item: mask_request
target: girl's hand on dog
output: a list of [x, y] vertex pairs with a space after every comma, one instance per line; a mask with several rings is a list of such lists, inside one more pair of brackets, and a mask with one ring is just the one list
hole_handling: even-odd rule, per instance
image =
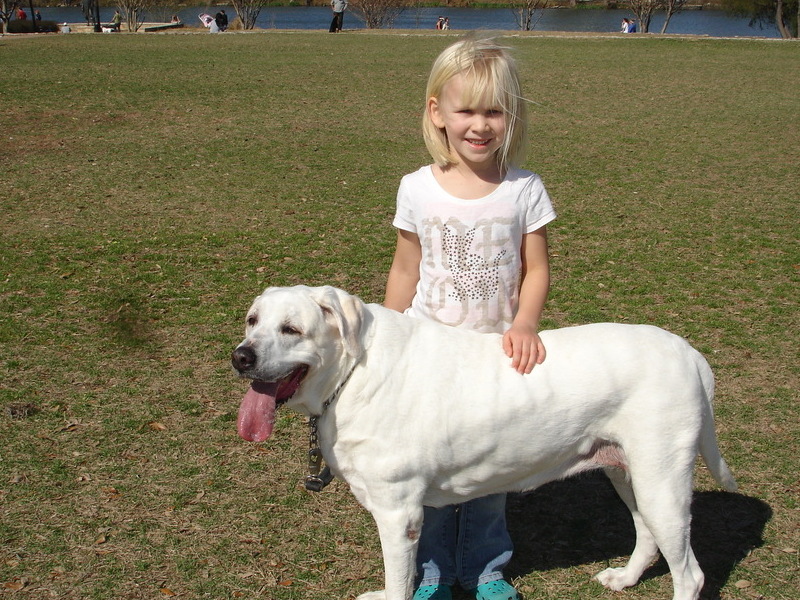
[[512, 359], [511, 367], [521, 374], [529, 374], [533, 369], [535, 365], [540, 364], [545, 360], [546, 350], [538, 334], [534, 328], [515, 323], [503, 336], [503, 347], [507, 356]]

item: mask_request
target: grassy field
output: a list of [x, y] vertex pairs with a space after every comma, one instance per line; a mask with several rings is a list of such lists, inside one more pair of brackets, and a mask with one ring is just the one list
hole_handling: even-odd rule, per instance
[[[231, 373], [228, 356], [242, 335], [244, 311], [266, 285], [331, 283], [379, 303], [395, 242], [391, 222], [398, 178], [428, 161], [417, 126], [427, 69], [451, 38], [439, 36], [268, 32], [242, 35], [80, 35], [0, 39], [0, 266], [0, 597], [35, 599], [263, 598], [270, 600], [343, 600], [382, 586], [382, 567], [374, 524], [339, 480], [319, 496], [302, 490], [308, 434], [303, 418], [284, 411], [270, 443], [249, 445], [235, 435], [236, 411], [246, 385]], [[531, 36], [511, 38], [531, 103], [532, 146], [527, 166], [543, 176], [560, 216], [551, 227], [553, 286], [545, 317], [546, 328], [598, 321], [647, 322], [685, 336], [709, 359], [718, 377], [717, 420], [721, 447], [740, 483], [740, 494], [719, 493], [703, 468], [698, 471], [692, 542], [708, 578], [704, 598], [777, 600], [799, 597], [798, 353], [800, 101], [798, 44], [769, 41], [592, 37], [576, 39]], [[508, 572], [527, 599], [670, 598], [671, 580], [663, 563], [656, 563], [641, 585], [618, 595], [590, 580], [595, 571], [624, 562], [633, 546], [633, 530], [623, 508], [602, 478], [587, 477], [551, 485], [509, 501], [509, 521], [518, 551]]]

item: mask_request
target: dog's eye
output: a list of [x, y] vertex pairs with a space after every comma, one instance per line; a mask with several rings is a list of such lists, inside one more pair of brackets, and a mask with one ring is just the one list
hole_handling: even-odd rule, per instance
[[256, 316], [254, 315], [249, 315], [246, 320], [246, 324], [251, 327], [255, 326], [257, 324], [258, 320]]
[[285, 335], [298, 336], [302, 334], [300, 330], [288, 323], [283, 325], [281, 329], [281, 333]]

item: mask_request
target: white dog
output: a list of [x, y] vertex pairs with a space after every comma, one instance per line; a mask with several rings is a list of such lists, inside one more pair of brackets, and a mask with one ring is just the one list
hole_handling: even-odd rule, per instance
[[235, 370], [254, 382], [241, 404], [237, 428], [244, 439], [263, 442], [272, 432], [276, 404], [283, 403], [309, 416], [324, 459], [334, 474], [347, 482], [358, 501], [371, 512], [378, 526], [385, 566], [385, 591], [362, 594], [358, 600], [410, 600], [413, 592], [416, 547], [423, 521], [423, 505], [439, 507], [498, 492], [523, 491], [590, 469], [603, 468], [631, 512], [636, 530], [636, 546], [626, 567], [603, 570], [596, 578], [613, 591], [634, 585], [660, 549], [673, 576], [674, 600], [695, 600], [705, 580], [689, 544], [693, 466], [699, 452], [720, 485], [733, 492], [737, 486], [717, 446], [712, 413], [713, 375], [705, 359], [684, 340], [654, 326], [598, 324], [541, 332], [548, 358], [528, 375], [516, 373], [502, 350], [500, 335], [476, 333], [416, 319], [361, 300], [333, 287], [268, 288], [252, 305], [246, 319], [246, 338], [231, 354]]

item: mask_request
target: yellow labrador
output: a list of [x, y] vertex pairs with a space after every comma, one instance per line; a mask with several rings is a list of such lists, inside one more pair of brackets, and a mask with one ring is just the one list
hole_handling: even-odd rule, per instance
[[702, 456], [716, 480], [729, 491], [737, 486], [718, 448], [712, 413], [713, 375], [705, 359], [684, 340], [656, 327], [615, 324], [597, 324], [541, 332], [548, 358], [528, 375], [516, 373], [502, 349], [499, 335], [477, 333], [414, 319], [359, 299], [333, 287], [269, 288], [254, 301], [246, 317], [246, 338], [231, 354], [234, 369], [253, 382], [239, 409], [238, 431], [245, 440], [265, 441], [272, 432], [276, 405], [284, 404], [311, 417], [322, 455], [334, 474], [343, 479], [377, 522], [384, 557], [385, 590], [361, 595], [358, 600], [410, 600], [413, 590], [415, 556], [425, 505], [439, 507], [498, 492], [523, 491], [590, 469], [603, 468], [633, 515], [637, 543], [626, 567], [603, 570], [596, 578], [613, 591], [634, 585], [660, 550], [670, 566], [676, 600], [696, 600], [705, 581], [688, 541], [695, 456]]

